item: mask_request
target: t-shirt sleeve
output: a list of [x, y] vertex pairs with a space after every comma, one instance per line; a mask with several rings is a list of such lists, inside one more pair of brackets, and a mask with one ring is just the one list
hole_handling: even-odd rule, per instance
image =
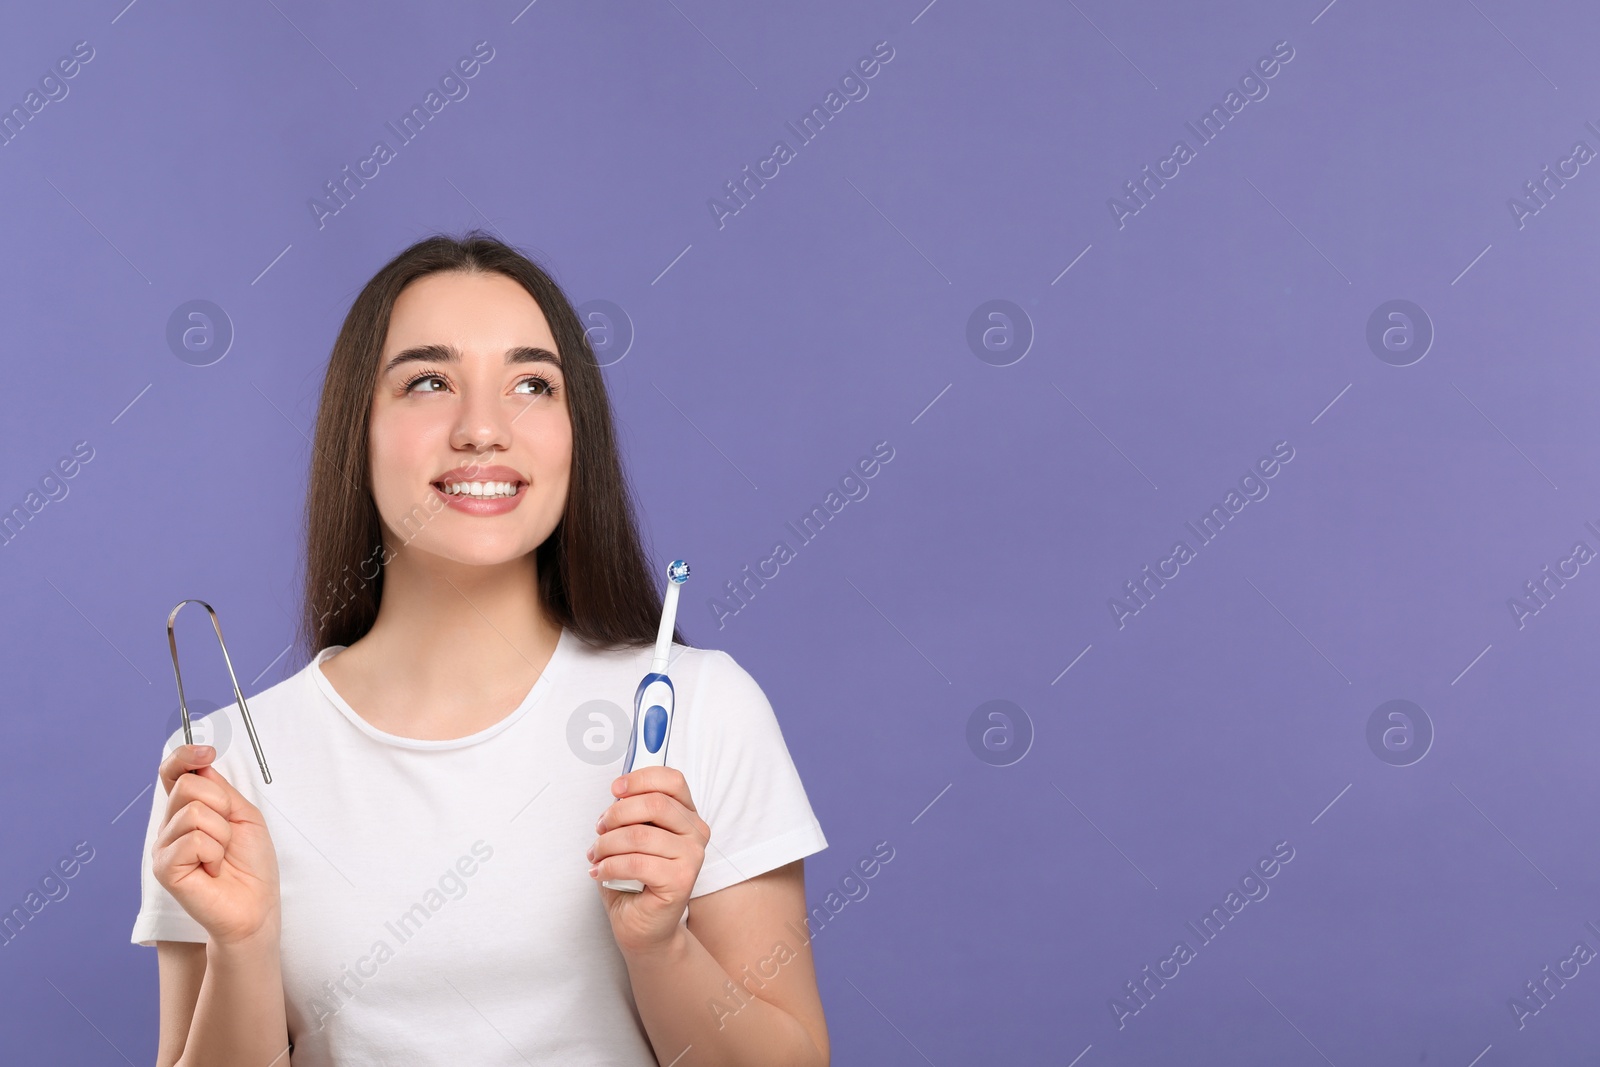
[[757, 682], [726, 651], [709, 651], [685, 713], [692, 746], [692, 778], [687, 775], [696, 809], [711, 829], [709, 845], [690, 898], [709, 894], [827, 848], [827, 843], [782, 734], [775, 712]]
[[[151, 947], [158, 941], [206, 942], [208, 937], [203, 926], [189, 915], [178, 901], [154, 876], [152, 850], [166, 810], [168, 796], [157, 770], [153, 787], [141, 859], [141, 904], [132, 930], [131, 943]], [[163, 753], [163, 758], [182, 742], [181, 728], [168, 741]]]

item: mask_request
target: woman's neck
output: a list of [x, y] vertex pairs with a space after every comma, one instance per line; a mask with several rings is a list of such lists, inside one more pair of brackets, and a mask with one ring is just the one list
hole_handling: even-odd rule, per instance
[[563, 629], [542, 608], [534, 553], [497, 566], [478, 566], [400, 552], [385, 567], [379, 612], [371, 631], [322, 665], [325, 675], [351, 708], [376, 727], [403, 737], [462, 737], [491, 725], [514, 710], [539, 678], [554, 652]]

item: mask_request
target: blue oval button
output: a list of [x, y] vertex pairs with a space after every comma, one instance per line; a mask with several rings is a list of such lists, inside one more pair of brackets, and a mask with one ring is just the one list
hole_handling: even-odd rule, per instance
[[659, 705], [653, 705], [646, 711], [643, 734], [646, 747], [650, 753], [658, 752], [664, 741], [668, 717], [664, 708]]

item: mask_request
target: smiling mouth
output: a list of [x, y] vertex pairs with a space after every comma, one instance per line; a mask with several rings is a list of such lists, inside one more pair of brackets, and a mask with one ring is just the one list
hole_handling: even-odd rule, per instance
[[459, 481], [447, 482], [437, 481], [430, 484], [445, 496], [477, 499], [487, 499], [508, 498], [516, 495], [526, 483], [519, 480], [503, 481], [486, 480], [488, 481]]

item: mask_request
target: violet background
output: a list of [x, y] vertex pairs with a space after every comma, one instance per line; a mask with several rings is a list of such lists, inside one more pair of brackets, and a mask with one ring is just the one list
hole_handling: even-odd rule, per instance
[[[729, 650], [768, 692], [831, 846], [806, 864], [813, 905], [882, 840], [896, 855], [813, 941], [837, 1064], [1582, 1064], [1600, 1039], [1600, 973], [1587, 966], [1520, 1029], [1508, 1001], [1600, 924], [1595, 775], [1600, 577], [1587, 565], [1520, 629], [1506, 602], [1580, 540], [1600, 551], [1595, 402], [1597, 181], [1586, 165], [1520, 228], [1506, 202], [1581, 140], [1600, 150], [1599, 8], [1574, 2], [1045, 3], [589, 4], [201, 5], [38, 4], [3, 17], [0, 104], [9, 109], [80, 39], [95, 56], [1, 153], [8, 347], [0, 510], [15, 508], [79, 439], [95, 456], [0, 552], [5, 618], [0, 756], [0, 910], [10, 910], [80, 840], [96, 857], [0, 954], [0, 1019], [18, 1063], [151, 1062], [158, 1023], [155, 951], [129, 945], [150, 773], [176, 712], [163, 619], [185, 595], [215, 604], [248, 696], [291, 673], [299, 508], [321, 369], [349, 300], [382, 262], [425, 233], [490, 227], [549, 265], [576, 302], [607, 300], [625, 310], [635, 339], [605, 371], [655, 554], [693, 563], [679, 624], [693, 643]], [[1280, 440], [1295, 450], [1270, 487], [1120, 630], [1107, 604]], [[1296, 854], [1217, 939], [1120, 1029], [1110, 1003], [1281, 840]], [[881, 440], [895, 458], [720, 629], [707, 603]], [[307, 203], [484, 39], [495, 58], [321, 229]], [[1280, 42], [1295, 54], [1227, 127], [1120, 229], [1108, 204]], [[720, 229], [708, 205], [882, 41], [895, 53], [812, 142]], [[195, 298], [216, 302], [236, 332], [227, 356], [203, 368], [179, 360], [165, 340], [169, 315]], [[1367, 345], [1368, 317], [1394, 298], [1419, 304], [1437, 334], [1423, 359], [1394, 367]], [[1394, 767], [1367, 745], [1368, 718], [1391, 698], [1420, 704], [1435, 734], [1425, 758]], [[973, 310], [994, 298], [1014, 302], [1035, 334], [1022, 359], [995, 367], [967, 345]], [[1010, 758], [970, 747], [968, 723], [989, 700], [1017, 704]], [[196, 608], [193, 695], [232, 699]]]

